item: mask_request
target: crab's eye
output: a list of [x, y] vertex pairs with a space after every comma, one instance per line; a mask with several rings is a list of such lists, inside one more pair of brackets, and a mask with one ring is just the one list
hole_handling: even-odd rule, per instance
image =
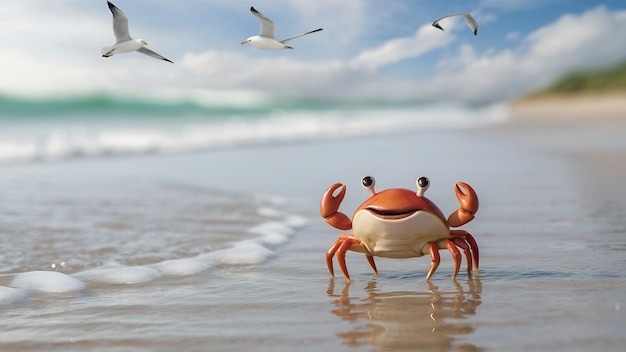
[[374, 178], [370, 176], [366, 176], [361, 180], [363, 187], [364, 187], [369, 191], [371, 195], [374, 195], [375, 193], [375, 180]]
[[421, 177], [416, 180], [417, 187], [417, 196], [422, 197], [423, 197], [425, 192], [428, 188], [430, 183], [428, 178], [426, 177]]

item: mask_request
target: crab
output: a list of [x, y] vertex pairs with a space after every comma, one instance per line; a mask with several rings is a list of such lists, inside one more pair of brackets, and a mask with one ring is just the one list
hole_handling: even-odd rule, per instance
[[479, 205], [478, 197], [471, 186], [463, 182], [456, 182], [455, 191], [460, 207], [446, 218], [440, 209], [424, 195], [430, 184], [428, 177], [419, 177], [416, 182], [417, 192], [401, 188], [394, 188], [375, 192], [375, 178], [366, 175], [360, 182], [368, 190], [371, 196], [358, 207], [352, 219], [338, 211], [346, 192], [346, 186], [339, 183], [332, 184], [324, 194], [320, 203], [320, 213], [328, 224], [340, 230], [352, 230], [351, 234], [341, 234], [326, 253], [326, 261], [330, 274], [334, 277], [333, 258], [337, 253], [337, 260], [347, 281], [351, 282], [345, 259], [347, 250], [364, 253], [375, 274], [379, 273], [373, 257], [402, 258], [420, 257], [429, 253], [431, 260], [431, 265], [426, 277], [428, 281], [440, 264], [439, 249], [447, 249], [455, 262], [451, 279], [455, 280], [460, 269], [462, 258], [459, 248], [463, 250], [467, 259], [467, 272], [470, 277], [473, 273], [473, 269], [477, 271], [479, 264], [479, 249], [474, 237], [465, 230], [450, 228], [461, 226], [473, 220]]

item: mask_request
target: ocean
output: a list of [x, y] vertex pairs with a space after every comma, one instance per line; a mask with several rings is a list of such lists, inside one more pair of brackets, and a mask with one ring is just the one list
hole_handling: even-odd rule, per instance
[[[606, 196], [587, 184], [598, 176], [572, 158], [514, 141], [496, 127], [508, 125], [509, 114], [504, 106], [467, 107], [450, 105], [302, 102], [207, 103], [189, 98], [173, 101], [95, 96], [37, 100], [3, 99], [0, 103], [0, 277], [1, 351], [403, 351], [531, 351], [620, 350], [625, 342], [624, 289], [624, 202], [617, 199], [607, 212]], [[359, 182], [366, 174], [376, 178], [377, 190], [396, 187], [414, 189], [417, 177], [428, 176], [432, 183], [426, 195], [447, 214], [460, 207], [454, 195], [454, 182], [466, 181], [478, 192], [481, 207], [474, 221], [462, 227], [474, 235], [482, 252], [479, 274], [469, 278], [463, 269], [454, 282], [450, 254], [441, 250], [442, 264], [430, 281], [424, 281], [430, 262], [427, 257], [407, 259], [377, 258], [379, 274], [375, 276], [361, 253], [347, 253], [352, 282], [329, 274], [323, 256], [341, 232], [327, 225], [319, 214], [319, 200], [328, 186], [339, 181], [349, 188], [340, 209], [349, 216], [368, 195]]]
[[4, 127], [0, 130], [0, 164], [4, 164], [127, 155], [183, 153], [252, 146], [338, 139], [349, 137], [376, 135], [429, 128], [462, 128], [482, 126], [506, 119], [506, 111], [498, 105], [478, 108], [429, 104], [390, 104], [311, 101], [282, 102], [278, 101], [260, 101], [248, 103], [206, 101], [191, 95], [168, 100], [159, 96], [126, 98], [102, 94], [41, 99], [31, 98], [0, 98], [0, 121]]

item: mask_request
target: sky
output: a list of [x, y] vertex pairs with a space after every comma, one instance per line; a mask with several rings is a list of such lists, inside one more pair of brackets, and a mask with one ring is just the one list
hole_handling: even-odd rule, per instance
[[[101, 58], [101, 48], [114, 44], [111, 14], [104, 0], [1, 0], [0, 13], [0, 95], [32, 98], [95, 94], [128, 95], [166, 100], [194, 99], [205, 102], [250, 104], [267, 99], [327, 99], [354, 101], [428, 101], [478, 104], [505, 101], [545, 87], [559, 77], [572, 71], [600, 69], [626, 60], [626, 2], [622, 0], [340, 0], [262, 0], [250, 1], [228, 0], [117, 0], [111, 1], [128, 16], [131, 36], [147, 40], [150, 49], [172, 60], [174, 65], [139, 53], [119, 54], [109, 58]], [[259, 23], [249, 10], [251, 5], [275, 22], [278, 39], [320, 28], [324, 30], [292, 41], [293, 50], [265, 51], [240, 43], [259, 32]], [[448, 13], [470, 12], [478, 23], [478, 35], [474, 36], [461, 16], [442, 20], [443, 32], [430, 24]]]

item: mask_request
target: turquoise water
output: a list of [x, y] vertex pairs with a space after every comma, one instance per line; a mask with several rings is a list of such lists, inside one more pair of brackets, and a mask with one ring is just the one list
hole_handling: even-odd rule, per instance
[[[0, 96], [0, 117], [10, 117], [33, 116], [46, 118], [62, 116], [77, 116], [83, 118], [106, 115], [112, 118], [126, 116], [143, 117], [164, 117], [175, 118], [191, 116], [201, 116], [207, 118], [216, 118], [240, 115], [248, 116], [259, 116], [266, 115], [277, 110], [288, 112], [309, 111], [313, 112], [374, 110], [414, 110], [427, 109], [433, 105], [426, 103], [414, 103], [404, 102], [394, 103], [386, 101], [382, 102], [370, 101], [359, 102], [312, 100], [274, 100], [270, 99], [246, 103], [242, 97], [242, 102], [223, 101], [225, 102], [207, 101], [192, 95], [173, 98], [150, 96], [120, 96], [104, 94], [95, 94], [38, 98], [36, 97], [16, 97]], [[461, 110], [461, 106], [456, 106], [457, 110]]]

